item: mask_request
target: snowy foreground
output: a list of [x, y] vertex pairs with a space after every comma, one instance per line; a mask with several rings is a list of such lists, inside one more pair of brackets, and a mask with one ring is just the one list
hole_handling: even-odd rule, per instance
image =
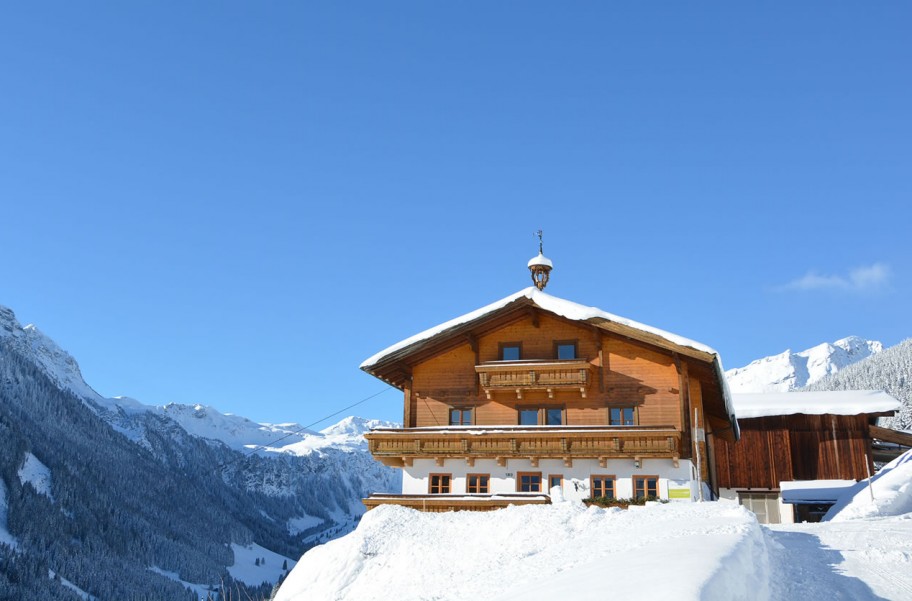
[[570, 502], [544, 506], [512, 507], [496, 512], [427, 514], [389, 505], [368, 512], [355, 532], [307, 552], [289, 576], [276, 597], [278, 601], [463, 600], [508, 601], [547, 599], [666, 598], [712, 601], [757, 600], [912, 600], [912, 515], [828, 523], [763, 527], [741, 506], [725, 503], [655, 505], [627, 510], [590, 508]]
[[605, 599], [608, 592], [614, 598], [637, 598], [648, 592], [649, 598], [727, 600], [767, 598], [768, 571], [764, 535], [751, 513], [736, 505], [708, 504], [657, 505], [628, 510], [591, 508], [570, 502], [546, 506], [524, 506], [483, 513], [464, 512], [433, 514], [387, 505], [367, 513], [354, 533], [307, 552], [282, 586], [276, 600], [454, 600]]

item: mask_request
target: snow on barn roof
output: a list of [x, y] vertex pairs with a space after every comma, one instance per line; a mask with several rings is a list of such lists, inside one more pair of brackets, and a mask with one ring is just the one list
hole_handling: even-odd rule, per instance
[[592, 319], [608, 321], [657, 336], [675, 345], [693, 349], [719, 357], [714, 349], [695, 341], [597, 309], [550, 295], [531, 286], [498, 301], [419, 333], [403, 340], [383, 350], [364, 361], [359, 367], [363, 370], [380, 362], [388, 356], [413, 344], [427, 340], [448, 330], [483, 317], [500, 309], [512, 302], [522, 298], [528, 298], [537, 306], [542, 309], [572, 320], [585, 321]]
[[847, 391], [782, 392], [770, 393], [741, 393], [731, 394], [737, 417], [742, 419], [795, 414], [820, 415], [824, 414], [843, 415], [872, 414], [893, 411], [900, 407], [900, 401], [883, 391], [867, 390], [851, 390]]

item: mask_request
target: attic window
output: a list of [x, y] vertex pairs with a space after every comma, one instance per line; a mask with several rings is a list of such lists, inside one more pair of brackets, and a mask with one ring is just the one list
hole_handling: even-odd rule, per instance
[[500, 360], [505, 361], [519, 361], [521, 358], [521, 343], [508, 342], [510, 343], [500, 343]]
[[577, 358], [577, 343], [574, 341], [559, 341], [555, 343], [555, 355], [558, 360], [572, 360]]

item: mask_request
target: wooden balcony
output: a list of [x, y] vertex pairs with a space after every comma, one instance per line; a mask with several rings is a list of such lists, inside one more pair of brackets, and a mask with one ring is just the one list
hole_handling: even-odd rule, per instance
[[590, 376], [591, 364], [584, 360], [543, 361], [529, 360], [527, 361], [499, 361], [483, 363], [475, 367], [480, 383], [489, 401], [495, 391], [508, 391], [516, 394], [516, 399], [522, 399], [523, 392], [529, 390], [546, 390], [549, 398], [553, 398], [555, 391], [570, 389], [579, 391], [584, 399], [591, 380]]
[[368, 510], [381, 505], [399, 505], [425, 512], [444, 512], [468, 510], [473, 511], [488, 511], [500, 509], [512, 505], [541, 504], [551, 504], [549, 495], [538, 493], [517, 493], [515, 494], [491, 494], [455, 495], [445, 494], [423, 495], [374, 494], [362, 501]]
[[365, 435], [371, 452], [375, 458], [389, 466], [410, 466], [415, 458], [433, 458], [442, 466], [445, 459], [463, 458], [471, 467], [477, 458], [496, 459], [501, 466], [509, 459], [524, 458], [532, 461], [534, 467], [540, 459], [561, 459], [569, 467], [574, 459], [598, 459], [604, 468], [608, 459], [625, 458], [638, 460], [644, 458], [670, 458], [676, 463], [681, 456], [681, 433], [670, 426], [649, 427], [643, 426], [453, 426], [445, 427], [394, 429], [376, 429]]

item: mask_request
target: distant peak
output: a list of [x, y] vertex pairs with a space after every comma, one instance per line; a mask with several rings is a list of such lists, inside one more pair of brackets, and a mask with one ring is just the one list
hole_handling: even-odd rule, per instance
[[799, 352], [793, 352], [789, 349], [781, 353], [755, 360], [745, 367], [731, 369], [726, 372], [726, 378], [732, 392], [785, 392], [806, 386], [853, 363], [884, 350], [882, 343], [865, 339], [857, 336], [849, 336], [830, 343], [824, 342]]

